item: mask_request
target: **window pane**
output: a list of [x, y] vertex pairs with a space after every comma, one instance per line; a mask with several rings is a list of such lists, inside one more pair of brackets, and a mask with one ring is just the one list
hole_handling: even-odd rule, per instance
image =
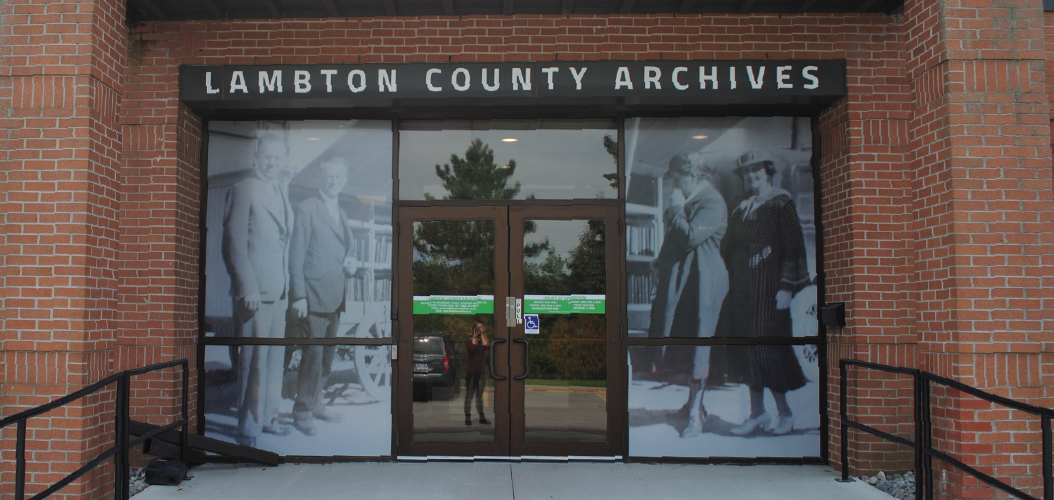
[[717, 118], [634, 118], [626, 121], [627, 186], [626, 225], [629, 335], [648, 338], [771, 337], [816, 336], [816, 266], [813, 177], [810, 120], [803, 117], [721, 117]]
[[628, 348], [630, 381], [628, 394], [630, 455], [636, 457], [815, 457], [820, 456], [820, 410], [818, 381], [822, 380], [818, 365], [816, 346], [766, 345], [714, 345], [710, 346], [632, 346]]
[[400, 198], [405, 200], [450, 199], [464, 200], [473, 199], [592, 199], [617, 197], [617, 132], [613, 120], [464, 120], [401, 122], [399, 161]]
[[[382, 456], [391, 454], [391, 379], [390, 346], [258, 346], [205, 346], [204, 406], [205, 436], [233, 443], [253, 439], [256, 447], [283, 455], [333, 456]], [[300, 388], [317, 387], [321, 394], [315, 412], [328, 418], [313, 418], [314, 435], [305, 434], [303, 422], [298, 428], [294, 416], [295, 406], [303, 397]], [[308, 359], [313, 356], [330, 361], [325, 372], [307, 370]]]

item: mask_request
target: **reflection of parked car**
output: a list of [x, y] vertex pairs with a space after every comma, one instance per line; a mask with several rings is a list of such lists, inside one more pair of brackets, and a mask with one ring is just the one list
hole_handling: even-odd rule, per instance
[[436, 333], [415, 334], [413, 349], [413, 379], [415, 392], [429, 392], [432, 387], [449, 387], [451, 393], [458, 392], [460, 379], [458, 371], [457, 352], [454, 341], [448, 336], [438, 332]]

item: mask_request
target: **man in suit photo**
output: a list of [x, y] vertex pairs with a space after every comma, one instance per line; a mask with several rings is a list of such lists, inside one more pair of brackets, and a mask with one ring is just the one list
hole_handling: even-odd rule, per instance
[[[294, 314], [300, 321], [299, 333], [302, 338], [331, 339], [337, 336], [341, 313], [345, 310], [347, 279], [358, 271], [358, 263], [351, 254], [352, 238], [347, 225], [348, 215], [339, 207], [339, 196], [348, 181], [348, 162], [342, 158], [331, 158], [320, 165], [321, 174], [320, 187], [317, 194], [299, 203], [290, 246], [289, 271], [291, 279], [290, 297]], [[331, 422], [340, 422], [340, 414], [327, 412], [321, 394], [328, 381], [336, 346], [303, 345], [296, 384], [297, 392], [293, 409], [294, 427], [307, 436], [316, 435], [315, 419]]]
[[[286, 191], [278, 178], [288, 161], [288, 148], [284, 140], [276, 134], [266, 133], [256, 140], [252, 175], [234, 184], [226, 196], [223, 221], [222, 255], [231, 280], [231, 294], [235, 335], [244, 338], [282, 338], [285, 334], [285, 314], [288, 307], [287, 252], [294, 216]], [[237, 367], [239, 387], [238, 444], [254, 447], [261, 431], [285, 436], [292, 429], [278, 422], [284, 355], [284, 346], [249, 346], [239, 348]]]

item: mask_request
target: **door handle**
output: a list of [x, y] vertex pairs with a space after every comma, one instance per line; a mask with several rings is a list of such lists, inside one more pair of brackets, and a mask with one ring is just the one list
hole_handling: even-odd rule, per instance
[[514, 327], [523, 323], [523, 310], [522, 299], [513, 297], [506, 297], [505, 305], [506, 319], [506, 327]]
[[516, 327], [515, 314], [515, 297], [506, 297], [505, 303], [505, 307], [506, 327]]
[[524, 343], [524, 360], [525, 372], [521, 375], [512, 377], [518, 381], [525, 380], [529, 375], [530, 371], [529, 366], [529, 342], [525, 339], [516, 339], [512, 342], [520, 343]]
[[506, 339], [495, 339], [491, 341], [491, 346], [490, 361], [489, 366], [491, 375], [493, 379], [498, 380], [506, 380], [506, 376], [497, 375], [495, 372], [495, 368], [494, 363], [495, 352], [494, 348], [497, 344], [506, 342]]

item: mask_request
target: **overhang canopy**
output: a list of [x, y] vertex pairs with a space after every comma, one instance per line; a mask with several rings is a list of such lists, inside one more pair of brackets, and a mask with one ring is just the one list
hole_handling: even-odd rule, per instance
[[902, 8], [904, 0], [127, 0], [127, 20], [130, 24], [152, 21], [303, 18], [483, 15], [513, 15], [520, 14], [551, 15], [668, 14], [672, 13], [693, 14], [814, 13], [894, 13]]

